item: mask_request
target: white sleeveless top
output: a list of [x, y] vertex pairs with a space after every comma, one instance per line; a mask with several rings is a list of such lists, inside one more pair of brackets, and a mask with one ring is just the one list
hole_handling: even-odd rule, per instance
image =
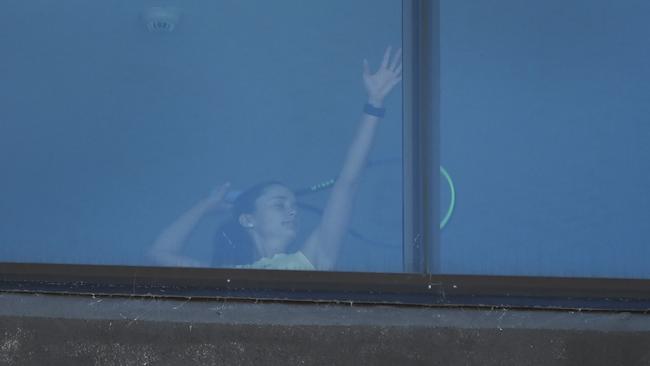
[[265, 257], [251, 264], [243, 265], [237, 265], [236, 268], [245, 269], [268, 269], [291, 270], [317, 270], [308, 259], [300, 250], [291, 254], [280, 253], [282, 254], [275, 254], [272, 258]]

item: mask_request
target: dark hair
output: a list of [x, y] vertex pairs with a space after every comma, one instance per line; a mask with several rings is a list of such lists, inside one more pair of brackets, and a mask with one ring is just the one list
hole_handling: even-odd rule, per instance
[[277, 185], [286, 186], [278, 181], [266, 181], [255, 185], [249, 188], [237, 196], [233, 203], [231, 211], [231, 217], [224, 223], [219, 228], [216, 232], [214, 239], [214, 251], [212, 262], [212, 267], [225, 267], [253, 263], [257, 258], [257, 253], [254, 243], [249, 234], [242, 226], [239, 222], [240, 215], [254, 212], [256, 200], [271, 186]]

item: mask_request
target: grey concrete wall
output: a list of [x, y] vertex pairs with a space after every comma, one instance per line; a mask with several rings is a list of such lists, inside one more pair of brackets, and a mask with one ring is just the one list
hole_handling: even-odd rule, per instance
[[268, 303], [192, 300], [165, 300], [161, 299], [19, 294], [0, 294], [0, 365], [345, 365], [386, 365], [409, 364], [420, 365], [650, 365], [650, 316], [641, 314], [584, 312], [370, 306], [294, 303]]

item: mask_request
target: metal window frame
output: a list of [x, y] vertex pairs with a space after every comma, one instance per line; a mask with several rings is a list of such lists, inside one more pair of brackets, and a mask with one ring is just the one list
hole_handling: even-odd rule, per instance
[[403, 200], [404, 204], [403, 217], [403, 271], [408, 272], [418, 272], [433, 273], [438, 272], [436, 249], [439, 242], [438, 227], [434, 223], [439, 222], [437, 211], [438, 204], [439, 180], [437, 169], [432, 168], [440, 166], [439, 151], [439, 97], [435, 85], [439, 85], [439, 48], [437, 43], [438, 13], [438, 0], [412, 0], [402, 2], [402, 46], [404, 50], [403, 62], [404, 66], [403, 75], [403, 164]]
[[420, 273], [436, 273], [440, 271], [439, 256], [440, 240], [439, 227], [436, 223], [440, 222], [438, 209], [439, 205], [439, 168], [440, 164], [439, 111], [440, 58], [439, 53], [439, 0], [412, 0], [403, 2], [403, 48], [404, 52], [403, 91], [403, 200], [403, 268], [405, 272]]
[[597, 310], [609, 310], [647, 313], [650, 309], [650, 280], [641, 279], [531, 277], [462, 275], [431, 275], [423, 274], [258, 270], [197, 268], [154, 267], [81, 265], [28, 263], [0, 263], [0, 292], [25, 293], [127, 296], [174, 298], [228, 299], [259, 301], [318, 302], [468, 307]]

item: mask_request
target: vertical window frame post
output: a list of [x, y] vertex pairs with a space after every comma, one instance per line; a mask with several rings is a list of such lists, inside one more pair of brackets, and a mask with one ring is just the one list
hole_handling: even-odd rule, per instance
[[440, 36], [440, 7], [439, 0], [403, 0], [403, 88], [403, 174], [404, 198], [403, 225], [404, 229], [403, 244], [404, 272], [440, 273], [440, 206], [440, 178], [439, 174], [440, 158]]

